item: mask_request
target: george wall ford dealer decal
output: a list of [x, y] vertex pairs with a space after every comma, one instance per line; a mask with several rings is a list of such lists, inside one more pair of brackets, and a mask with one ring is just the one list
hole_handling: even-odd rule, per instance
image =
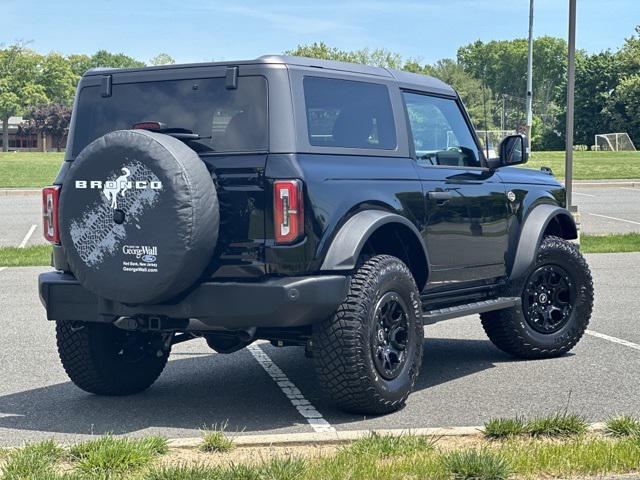
[[[157, 269], [156, 261], [158, 254], [157, 246], [132, 246], [126, 242], [127, 230], [133, 228], [139, 229], [145, 214], [157, 204], [162, 193], [162, 182], [148, 167], [136, 160], [127, 160], [121, 167], [106, 178], [101, 180], [88, 179], [75, 181], [75, 188], [96, 191], [95, 200], [87, 205], [80, 215], [71, 220], [69, 231], [75, 248], [83, 262], [88, 266], [99, 269], [105, 261], [116, 256], [122, 258], [122, 271], [154, 273]], [[122, 223], [114, 222], [114, 209], [120, 209], [126, 213], [126, 221]]]

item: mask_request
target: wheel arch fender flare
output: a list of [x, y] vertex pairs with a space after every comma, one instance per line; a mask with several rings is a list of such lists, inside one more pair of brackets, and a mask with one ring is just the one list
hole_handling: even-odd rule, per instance
[[340, 228], [329, 245], [321, 267], [322, 271], [351, 270], [355, 268], [359, 257], [365, 244], [376, 231], [383, 226], [395, 223], [409, 229], [415, 237], [421, 248], [420, 254], [424, 255], [424, 259], [427, 269], [430, 265], [426, 247], [420, 233], [415, 225], [408, 219], [398, 214], [380, 210], [365, 210], [354, 215], [345, 222]]
[[511, 281], [517, 280], [521, 280], [535, 260], [538, 249], [543, 239], [545, 232], [552, 221], [557, 220], [566, 230], [563, 237], [567, 239], [577, 239], [577, 228], [574, 218], [568, 210], [560, 206], [544, 204], [534, 207], [525, 218], [520, 234], [513, 263], [509, 277]]

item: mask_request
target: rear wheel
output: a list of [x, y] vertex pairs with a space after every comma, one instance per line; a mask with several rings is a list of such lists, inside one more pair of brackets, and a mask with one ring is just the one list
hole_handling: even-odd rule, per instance
[[58, 351], [64, 369], [74, 384], [89, 393], [116, 396], [133, 394], [145, 390], [152, 385], [162, 372], [168, 359], [170, 347], [166, 347], [161, 334], [125, 331], [108, 324], [70, 322], [58, 321], [56, 327]]
[[536, 260], [523, 285], [513, 288], [517, 290], [514, 294], [522, 296], [522, 305], [513, 308], [481, 314], [482, 325], [490, 340], [500, 349], [514, 356], [522, 358], [546, 358], [560, 356], [572, 349], [584, 334], [590, 320], [593, 304], [593, 284], [589, 267], [576, 246], [568, 241], [555, 237], [546, 237], [540, 246]]
[[348, 411], [364, 414], [382, 414], [392, 412], [402, 407], [412, 390], [420, 370], [422, 358], [423, 333], [420, 309], [419, 293], [412, 275], [404, 263], [392, 256], [380, 255], [367, 260], [356, 272], [351, 279], [348, 296], [332, 317], [314, 326], [313, 339], [313, 352], [317, 373], [321, 383], [339, 407]]

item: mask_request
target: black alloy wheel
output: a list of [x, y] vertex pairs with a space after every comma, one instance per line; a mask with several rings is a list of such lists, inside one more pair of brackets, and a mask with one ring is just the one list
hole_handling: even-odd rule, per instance
[[536, 331], [543, 334], [549, 334], [554, 333], [562, 329], [569, 319], [573, 310], [576, 297], [576, 286], [567, 271], [557, 265], [550, 264], [539, 267], [530, 275], [523, 292], [523, 309], [525, 317], [530, 326]]
[[384, 379], [391, 380], [397, 377], [402, 370], [406, 361], [408, 334], [407, 306], [398, 293], [392, 291], [386, 293], [377, 303], [375, 310], [375, 326], [372, 330], [372, 351], [374, 363], [377, 371]]

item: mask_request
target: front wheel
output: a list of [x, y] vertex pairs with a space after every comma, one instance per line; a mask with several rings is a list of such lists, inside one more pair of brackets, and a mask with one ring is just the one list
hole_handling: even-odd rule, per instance
[[87, 392], [99, 395], [118, 396], [138, 393], [150, 387], [160, 375], [168, 360], [169, 350], [160, 334], [126, 331], [109, 324], [71, 322], [67, 321], [58, 321], [56, 327], [58, 351], [63, 366], [67, 374], [74, 384]]
[[422, 359], [423, 331], [420, 313], [420, 297], [412, 274], [403, 262], [392, 256], [380, 255], [367, 260], [352, 276], [347, 297], [332, 317], [314, 326], [312, 341], [316, 370], [321, 384], [340, 408], [347, 411], [363, 414], [383, 414], [392, 412], [402, 407], [412, 390], [420, 370]]
[[530, 269], [524, 284], [517, 287], [522, 298], [522, 305], [508, 309], [481, 314], [482, 325], [489, 338], [498, 348], [511, 355], [522, 358], [547, 358], [560, 356], [572, 349], [578, 342], [586, 330], [591, 316], [593, 304], [593, 283], [588, 265], [576, 246], [568, 241], [555, 237], [546, 237], [540, 246], [535, 263]]

